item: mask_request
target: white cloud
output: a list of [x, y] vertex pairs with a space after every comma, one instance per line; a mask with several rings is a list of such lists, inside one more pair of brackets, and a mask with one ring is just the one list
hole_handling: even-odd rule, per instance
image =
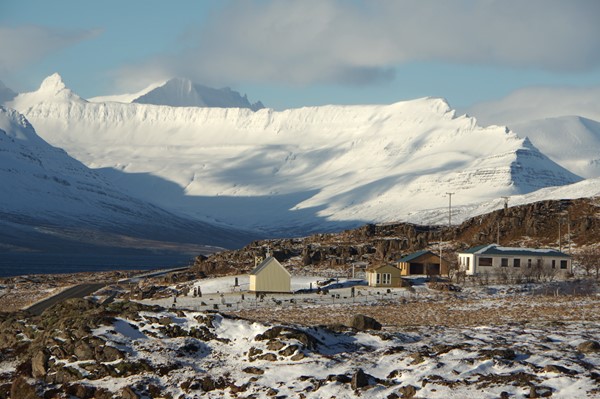
[[522, 122], [539, 119], [576, 115], [600, 121], [600, 86], [588, 88], [551, 87], [531, 87], [518, 90], [499, 100], [482, 103], [473, 106], [468, 110], [468, 114], [476, 117], [480, 124], [487, 125], [493, 124], [510, 126]]
[[188, 33], [186, 49], [177, 54], [154, 58], [140, 65], [131, 66], [120, 72], [124, 80], [140, 77], [140, 68], [151, 71], [150, 76], [184, 76], [207, 83], [228, 83], [246, 81], [297, 84], [326, 83], [348, 83], [361, 84], [385, 81], [393, 78], [394, 66], [406, 62], [429, 61], [539, 68], [554, 71], [580, 71], [600, 67], [600, 25], [596, 22], [600, 11], [600, 2], [593, 0], [463, 0], [345, 1], [339, 0], [271, 1], [234, 2], [214, 16], [208, 26]]
[[67, 47], [86, 39], [96, 36], [100, 32], [97, 30], [82, 30], [74, 31], [51, 28], [41, 26], [29, 25], [30, 26], [10, 27], [4, 27], [0, 26], [0, 73], [11, 73], [26, 65], [36, 62], [53, 53]]

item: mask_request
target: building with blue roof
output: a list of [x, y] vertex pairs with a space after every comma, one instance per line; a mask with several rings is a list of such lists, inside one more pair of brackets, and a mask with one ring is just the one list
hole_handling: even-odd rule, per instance
[[512, 274], [535, 275], [545, 274], [550, 275], [566, 275], [572, 272], [571, 256], [555, 249], [544, 249], [509, 247], [505, 247], [495, 244], [477, 246], [458, 253], [460, 270], [464, 271], [466, 275], [491, 274]]

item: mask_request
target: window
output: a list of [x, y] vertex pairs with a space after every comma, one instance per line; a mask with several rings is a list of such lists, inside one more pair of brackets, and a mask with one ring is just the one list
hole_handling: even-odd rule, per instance
[[552, 269], [555, 269], [556, 267], [556, 260], [552, 260]]
[[513, 267], [520, 267], [520, 259], [516, 259], [516, 257], [513, 261]]
[[538, 270], [540, 268], [542, 268], [543, 264], [543, 263], [542, 259], [537, 259], [537, 266]]
[[382, 284], [385, 285], [391, 285], [391, 273], [383, 273], [382, 276]]
[[504, 267], [508, 267], [508, 258], [501, 258], [501, 266]]
[[380, 273], [376, 273], [376, 284], [380, 284], [381, 279], [381, 275]]
[[527, 262], [527, 267], [530, 268], [531, 268], [532, 262], [531, 258], [530, 260], [529, 258]]
[[492, 266], [493, 264], [493, 259], [491, 258], [485, 258], [481, 257], [483, 258], [479, 258], [479, 266]]
[[568, 263], [568, 261], [566, 260], [561, 260], [560, 263], [560, 268], [563, 269], [567, 269]]

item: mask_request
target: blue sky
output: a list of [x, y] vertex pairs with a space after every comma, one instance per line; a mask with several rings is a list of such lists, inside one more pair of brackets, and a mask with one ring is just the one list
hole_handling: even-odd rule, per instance
[[600, 2], [593, 0], [476, 0], [344, 1], [340, 0], [274, 1], [209, 1], [175, 0], [171, 2], [142, 0], [88, 2], [77, 0], [0, 0], [0, 81], [17, 92], [35, 90], [46, 76], [58, 71], [69, 87], [84, 98], [137, 91], [153, 82], [176, 76], [187, 77], [199, 83], [215, 87], [229, 86], [275, 109], [315, 105], [385, 103], [427, 96], [444, 97], [458, 109], [503, 98], [516, 90], [530, 88], [597, 89], [600, 85]]

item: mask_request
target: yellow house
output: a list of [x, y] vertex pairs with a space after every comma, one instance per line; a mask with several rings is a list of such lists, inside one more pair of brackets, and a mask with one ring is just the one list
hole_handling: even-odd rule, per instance
[[273, 257], [268, 257], [258, 265], [250, 274], [249, 291], [254, 292], [262, 292], [287, 293], [291, 292], [291, 274]]
[[403, 281], [401, 277], [401, 271], [397, 267], [390, 265], [379, 265], [367, 269], [366, 274], [368, 285], [372, 287], [403, 287]]

